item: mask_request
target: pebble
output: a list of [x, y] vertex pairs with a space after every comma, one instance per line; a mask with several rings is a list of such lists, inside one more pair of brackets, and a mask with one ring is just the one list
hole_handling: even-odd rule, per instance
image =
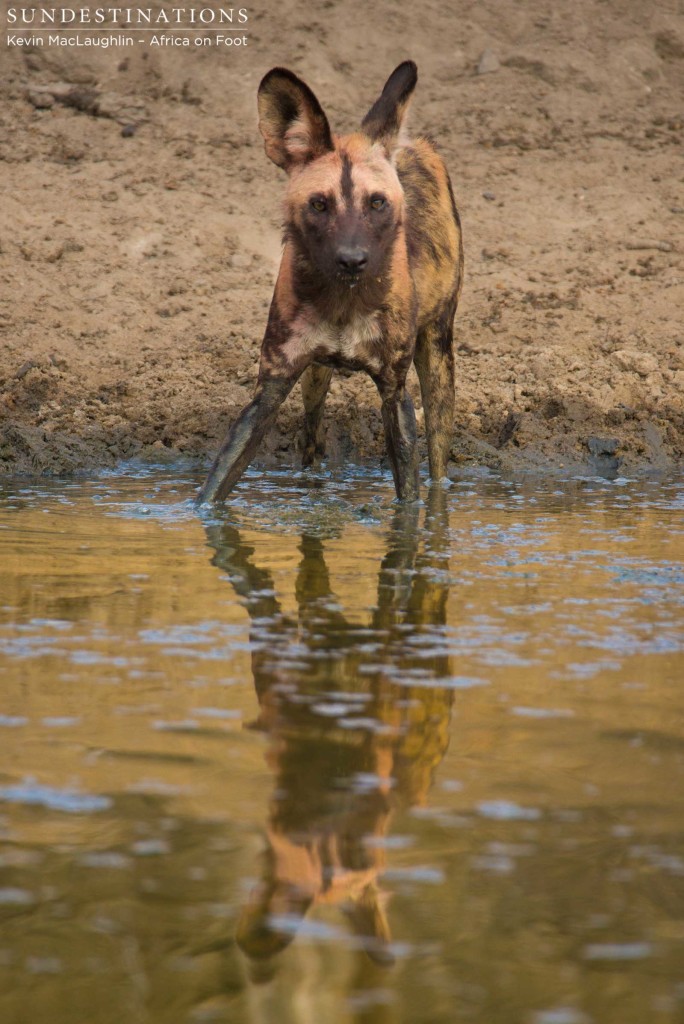
[[671, 252], [674, 248], [672, 244], [666, 241], [651, 239], [636, 239], [630, 242], [627, 242], [625, 247], [629, 250], [648, 250], [653, 249], [665, 252]]
[[23, 363], [21, 367], [17, 371], [14, 376], [16, 380], [20, 380], [24, 378], [30, 370], [39, 366], [39, 363], [36, 361], [31, 359]]
[[492, 49], [488, 48], [483, 51], [478, 60], [476, 67], [476, 74], [480, 75], [497, 72], [500, 68], [500, 63], [498, 58]]
[[496, 194], [489, 190], [487, 190], [482, 193], [483, 199], [490, 201], [494, 201], [496, 198]]
[[54, 104], [54, 97], [48, 92], [35, 89], [27, 91], [27, 97], [30, 103], [37, 109], [50, 109]]
[[249, 266], [251, 262], [251, 258], [247, 255], [243, 253], [238, 253], [231, 255], [228, 261], [229, 265], [236, 268], [243, 268]]

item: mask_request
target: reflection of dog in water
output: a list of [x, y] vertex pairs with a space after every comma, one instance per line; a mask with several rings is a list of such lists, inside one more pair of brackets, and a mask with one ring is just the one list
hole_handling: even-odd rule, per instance
[[208, 528], [210, 545], [217, 550], [213, 562], [230, 573], [231, 582], [245, 602], [251, 618], [252, 667], [260, 711], [254, 726], [269, 736], [268, 762], [275, 776], [261, 876], [240, 916], [236, 941], [251, 959], [265, 961], [289, 945], [306, 914], [314, 905], [335, 904], [345, 912], [358, 945], [377, 963], [391, 964], [390, 933], [378, 877], [384, 868], [387, 827], [392, 810], [399, 805], [412, 806], [424, 802], [435, 770], [447, 749], [452, 690], [437, 683], [449, 674], [447, 655], [421, 656], [421, 633], [427, 644], [434, 643], [433, 627], [445, 624], [447, 596], [447, 528], [444, 491], [432, 489], [423, 534], [426, 553], [420, 554], [419, 511], [413, 506], [396, 511], [378, 578], [377, 603], [367, 627], [350, 624], [334, 602], [321, 539], [304, 534], [296, 585], [297, 621], [283, 615], [269, 572], [253, 563], [254, 549], [242, 539], [237, 528], [228, 524]]

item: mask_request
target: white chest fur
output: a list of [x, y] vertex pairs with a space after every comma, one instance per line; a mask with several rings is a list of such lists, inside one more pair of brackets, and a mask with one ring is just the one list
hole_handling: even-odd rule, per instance
[[325, 321], [303, 324], [299, 338], [299, 344], [310, 353], [315, 353], [320, 357], [331, 357], [339, 359], [343, 362], [361, 363], [372, 369], [380, 366], [376, 344], [380, 337], [380, 332], [377, 313], [366, 316], [358, 316], [344, 324], [333, 324]]

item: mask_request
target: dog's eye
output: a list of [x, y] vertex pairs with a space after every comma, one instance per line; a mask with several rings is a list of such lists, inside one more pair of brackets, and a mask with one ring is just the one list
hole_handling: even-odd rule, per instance
[[310, 205], [316, 212], [321, 213], [325, 212], [327, 209], [327, 203], [324, 199], [320, 198], [315, 198], [310, 201]]
[[387, 201], [384, 196], [380, 195], [373, 195], [370, 200], [370, 205], [373, 210], [378, 211], [384, 209], [387, 205]]

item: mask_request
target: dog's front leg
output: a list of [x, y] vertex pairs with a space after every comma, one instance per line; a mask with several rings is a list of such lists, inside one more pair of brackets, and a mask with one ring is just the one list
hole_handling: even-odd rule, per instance
[[405, 389], [405, 383], [389, 385], [380, 380], [375, 380], [382, 399], [382, 413], [387, 449], [393, 474], [397, 497], [404, 501], [412, 501], [417, 499], [419, 494], [419, 477], [415, 410], [411, 399]]
[[300, 369], [286, 375], [260, 374], [254, 398], [240, 413], [231, 427], [227, 437], [218, 454], [197, 499], [198, 504], [221, 500], [231, 491], [254, 457], [263, 437], [273, 422], [280, 406], [292, 389], [301, 373]]

